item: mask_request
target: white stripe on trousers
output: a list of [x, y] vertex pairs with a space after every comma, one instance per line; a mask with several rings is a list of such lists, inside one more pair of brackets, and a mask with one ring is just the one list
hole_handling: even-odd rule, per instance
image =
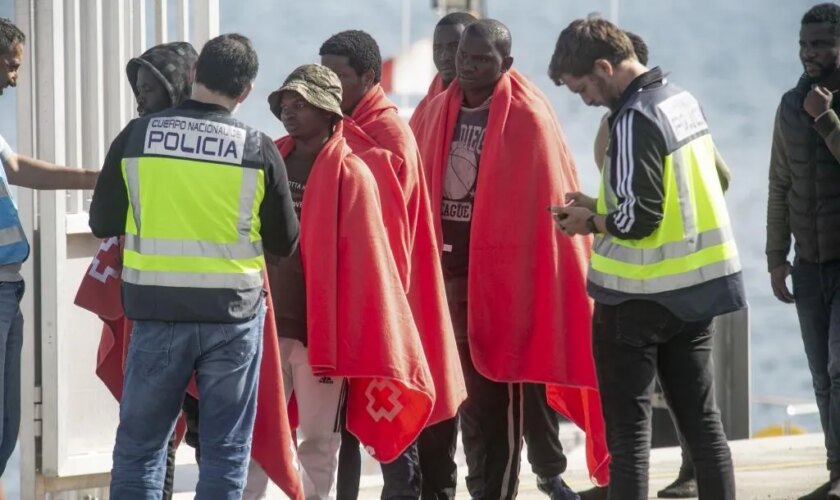
[[[518, 491], [520, 462], [523, 436], [524, 432], [523, 425], [524, 416], [523, 395], [523, 385], [520, 383], [508, 383], [508, 403], [507, 420], [508, 458], [501, 488], [500, 494], [505, 497], [509, 494], [513, 497], [513, 492]], [[518, 391], [518, 408], [514, 409], [514, 391]], [[514, 413], [518, 412], [518, 422]], [[511, 480], [513, 480], [513, 488], [511, 491]]]

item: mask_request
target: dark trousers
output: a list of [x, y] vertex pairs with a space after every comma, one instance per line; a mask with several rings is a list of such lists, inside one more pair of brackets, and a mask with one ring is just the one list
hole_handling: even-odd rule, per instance
[[468, 468], [466, 483], [471, 498], [479, 500], [506, 500], [515, 498], [518, 490], [519, 468], [524, 428], [524, 410], [523, 383], [501, 383], [492, 381], [479, 374], [472, 363], [468, 345], [460, 341], [458, 347], [468, 395], [459, 410], [463, 446]]
[[[195, 449], [196, 462], [199, 463], [200, 453], [198, 431], [198, 419], [199, 407], [198, 400], [186, 393], [182, 408], [185, 415], [187, 430], [184, 438], [187, 444]], [[171, 500], [173, 495], [174, 489], [175, 458], [178, 445], [177, 438], [174, 430], [167, 445], [166, 467], [164, 479], [163, 494], [162, 500]]]
[[722, 427], [719, 411], [715, 403], [712, 358], [712, 336], [711, 319], [699, 322], [684, 322], [662, 306], [652, 301], [631, 300], [614, 307], [596, 303], [593, 321], [593, 348], [606, 426], [607, 442], [611, 454], [609, 500], [640, 500], [648, 498], [648, 475], [650, 446], [651, 398], [655, 379], [658, 375], [665, 397], [694, 461], [700, 500], [730, 500], [735, 498], [735, 484], [730, 451]]
[[[421, 473], [417, 443], [415, 442], [401, 455], [395, 460], [386, 464], [380, 464], [383, 476], [383, 487], [381, 495], [382, 500], [416, 500], [421, 498]], [[359, 495], [359, 486], [361, 466], [360, 444], [357, 438], [346, 429], [345, 422], [342, 422], [342, 431], [337, 478], [337, 500], [356, 500]]]
[[546, 397], [546, 384], [538, 384], [524, 383], [523, 387], [524, 409], [524, 439], [527, 446], [527, 457], [533, 473], [540, 477], [547, 478], [562, 474], [566, 471], [567, 463], [559, 437], [560, 416], [554, 409], [549, 406]]
[[457, 447], [458, 419], [453, 418], [433, 425], [423, 430], [417, 441], [422, 483], [422, 500], [454, 500], [457, 484], [457, 465], [454, 459]]
[[827, 465], [833, 479], [840, 478], [840, 261], [824, 264], [816, 264], [800, 261], [795, 264], [792, 272], [793, 290], [805, 350], [812, 377], [815, 394], [825, 438], [825, 444], [827, 452]]
[[360, 443], [356, 437], [348, 431], [344, 422], [342, 422], [341, 431], [341, 441], [338, 458], [337, 481], [337, 493], [336, 500], [357, 500], [359, 493], [359, 485], [361, 469], [361, 464]]

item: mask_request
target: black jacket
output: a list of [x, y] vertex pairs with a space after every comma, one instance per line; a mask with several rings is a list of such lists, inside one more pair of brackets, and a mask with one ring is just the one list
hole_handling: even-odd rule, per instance
[[766, 254], [770, 271], [785, 262], [790, 249], [792, 234], [795, 240], [795, 251], [797, 258], [814, 263], [823, 263], [840, 260], [840, 121], [837, 116], [840, 111], [840, 99], [834, 98], [833, 108], [814, 120], [803, 108], [804, 99], [810, 89], [810, 81], [803, 78], [796, 87], [784, 94], [776, 116], [769, 177]]

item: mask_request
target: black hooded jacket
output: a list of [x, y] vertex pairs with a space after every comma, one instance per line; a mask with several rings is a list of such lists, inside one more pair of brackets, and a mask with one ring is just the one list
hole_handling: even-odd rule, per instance
[[130, 84], [136, 97], [138, 93], [136, 85], [138, 71], [141, 66], [145, 67], [162, 83], [170, 98], [170, 106], [177, 106], [190, 97], [192, 84], [189, 78], [191, 70], [198, 58], [198, 54], [191, 44], [187, 42], [172, 42], [152, 47], [138, 57], [133, 58], [127, 63], [126, 72]]

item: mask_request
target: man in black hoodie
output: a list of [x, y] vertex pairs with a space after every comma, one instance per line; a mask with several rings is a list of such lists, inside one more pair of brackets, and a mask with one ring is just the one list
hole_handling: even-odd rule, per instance
[[190, 73], [197, 60], [197, 54], [192, 45], [187, 42], [174, 42], [155, 46], [149, 49], [141, 55], [130, 60], [125, 68], [128, 79], [136, 98], [138, 115], [142, 116], [158, 112], [179, 104], [190, 97], [192, 85]]

